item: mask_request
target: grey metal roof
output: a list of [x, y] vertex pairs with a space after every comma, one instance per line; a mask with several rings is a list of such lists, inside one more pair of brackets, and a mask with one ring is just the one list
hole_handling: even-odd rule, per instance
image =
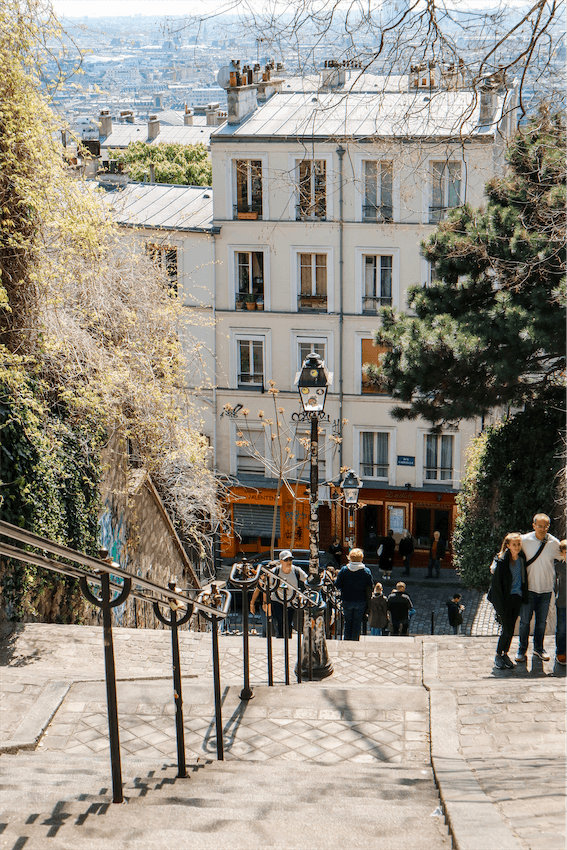
[[196, 124], [192, 126], [160, 126], [160, 132], [154, 140], [150, 141], [148, 137], [148, 126], [146, 122], [142, 124], [125, 124], [114, 127], [111, 134], [100, 143], [103, 149], [113, 148], [118, 149], [125, 149], [130, 142], [140, 141], [155, 145], [161, 143], [178, 143], [188, 145], [193, 145], [201, 143], [208, 147], [210, 143], [210, 135], [217, 127]]
[[[350, 92], [366, 92], [374, 94], [378, 92], [408, 92], [408, 75], [381, 75], [348, 69], [345, 73], [345, 82], [336, 89], [333, 93]], [[296, 76], [285, 78], [282, 88], [282, 93], [293, 92], [318, 92], [322, 87], [322, 77], [319, 73], [302, 76]]]
[[114, 219], [118, 224], [130, 226], [177, 230], [211, 230], [212, 226], [213, 210], [212, 191], [211, 187], [178, 186], [163, 184], [128, 183], [121, 189], [108, 193], [104, 196], [112, 211]]
[[329, 139], [351, 137], [361, 138], [384, 137], [419, 137], [423, 138], [480, 135], [493, 135], [495, 128], [478, 128], [480, 106], [477, 95], [469, 91], [426, 91], [407, 93], [382, 93], [374, 95], [367, 93], [276, 93], [263, 105], [238, 125], [224, 124], [213, 133], [212, 140], [229, 137], [314, 138]]

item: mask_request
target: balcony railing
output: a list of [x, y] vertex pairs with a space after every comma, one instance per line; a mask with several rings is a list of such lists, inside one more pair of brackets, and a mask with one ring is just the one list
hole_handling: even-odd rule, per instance
[[326, 212], [325, 205], [320, 206], [316, 204], [308, 206], [298, 204], [296, 207], [296, 221], [326, 221]]
[[363, 313], [369, 313], [373, 314], [377, 313], [380, 307], [388, 306], [392, 306], [392, 298], [390, 297], [364, 296], [363, 301]]
[[233, 204], [233, 219], [236, 220], [240, 219], [245, 220], [262, 220], [262, 203], [256, 203], [251, 205], [239, 204]]
[[362, 212], [363, 220], [376, 222], [381, 221], [386, 221], [391, 222], [393, 219], [393, 208], [389, 205], [375, 205], [372, 204], [368, 205], [363, 205]]
[[318, 295], [299, 295], [298, 308], [303, 311], [316, 311], [327, 312], [327, 297]]

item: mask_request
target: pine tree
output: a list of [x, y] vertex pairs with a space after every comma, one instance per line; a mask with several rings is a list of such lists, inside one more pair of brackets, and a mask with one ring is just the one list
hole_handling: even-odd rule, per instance
[[382, 309], [382, 326], [376, 333], [376, 343], [389, 349], [382, 359], [382, 366], [368, 369], [374, 379], [385, 381], [390, 395], [404, 404], [393, 407], [392, 416], [400, 420], [421, 417], [434, 424], [474, 417], [499, 407], [562, 404], [565, 367], [565, 130], [562, 120], [541, 109], [538, 117], [519, 130], [507, 153], [509, 167], [505, 175], [486, 184], [487, 208], [474, 209], [466, 205], [454, 211], [422, 245], [423, 253], [436, 270], [436, 281], [428, 287], [413, 286], [408, 292], [408, 308], [413, 315], [400, 314], [389, 308]]

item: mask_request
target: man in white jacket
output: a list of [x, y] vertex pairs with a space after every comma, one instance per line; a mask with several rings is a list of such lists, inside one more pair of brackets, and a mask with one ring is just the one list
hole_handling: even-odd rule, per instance
[[548, 533], [550, 518], [542, 513], [537, 513], [533, 520], [533, 531], [522, 535], [522, 549], [526, 557], [529, 601], [521, 606], [520, 613], [519, 643], [515, 662], [525, 662], [528, 645], [530, 624], [533, 615], [535, 614], [533, 641], [533, 655], [545, 661], [549, 661], [549, 656], [544, 649], [544, 640], [546, 621], [551, 597], [555, 584], [555, 575], [554, 560], [560, 558], [559, 541]]

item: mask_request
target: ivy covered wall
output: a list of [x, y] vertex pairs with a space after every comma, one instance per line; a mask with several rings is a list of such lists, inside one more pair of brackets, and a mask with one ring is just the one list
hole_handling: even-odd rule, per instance
[[[29, 375], [16, 372], [0, 383], [1, 514], [3, 520], [92, 555], [98, 554], [99, 487], [101, 478], [100, 458], [103, 430], [87, 417], [79, 424], [66, 418], [64, 406], [46, 398], [44, 385]], [[1, 617], [11, 620], [39, 619], [45, 622], [77, 623], [92, 618], [91, 608], [84, 603], [76, 581], [10, 559], [0, 562]]]
[[462, 483], [462, 491], [457, 498], [459, 512], [453, 538], [454, 562], [466, 586], [486, 591], [490, 581], [489, 566], [505, 535], [513, 530], [523, 533], [532, 530], [532, 518], [537, 511], [547, 513], [552, 520], [550, 532], [560, 538], [565, 537], [565, 509], [563, 489], [565, 452], [564, 444], [565, 410], [538, 406], [519, 413], [487, 429], [469, 447], [467, 467]]

